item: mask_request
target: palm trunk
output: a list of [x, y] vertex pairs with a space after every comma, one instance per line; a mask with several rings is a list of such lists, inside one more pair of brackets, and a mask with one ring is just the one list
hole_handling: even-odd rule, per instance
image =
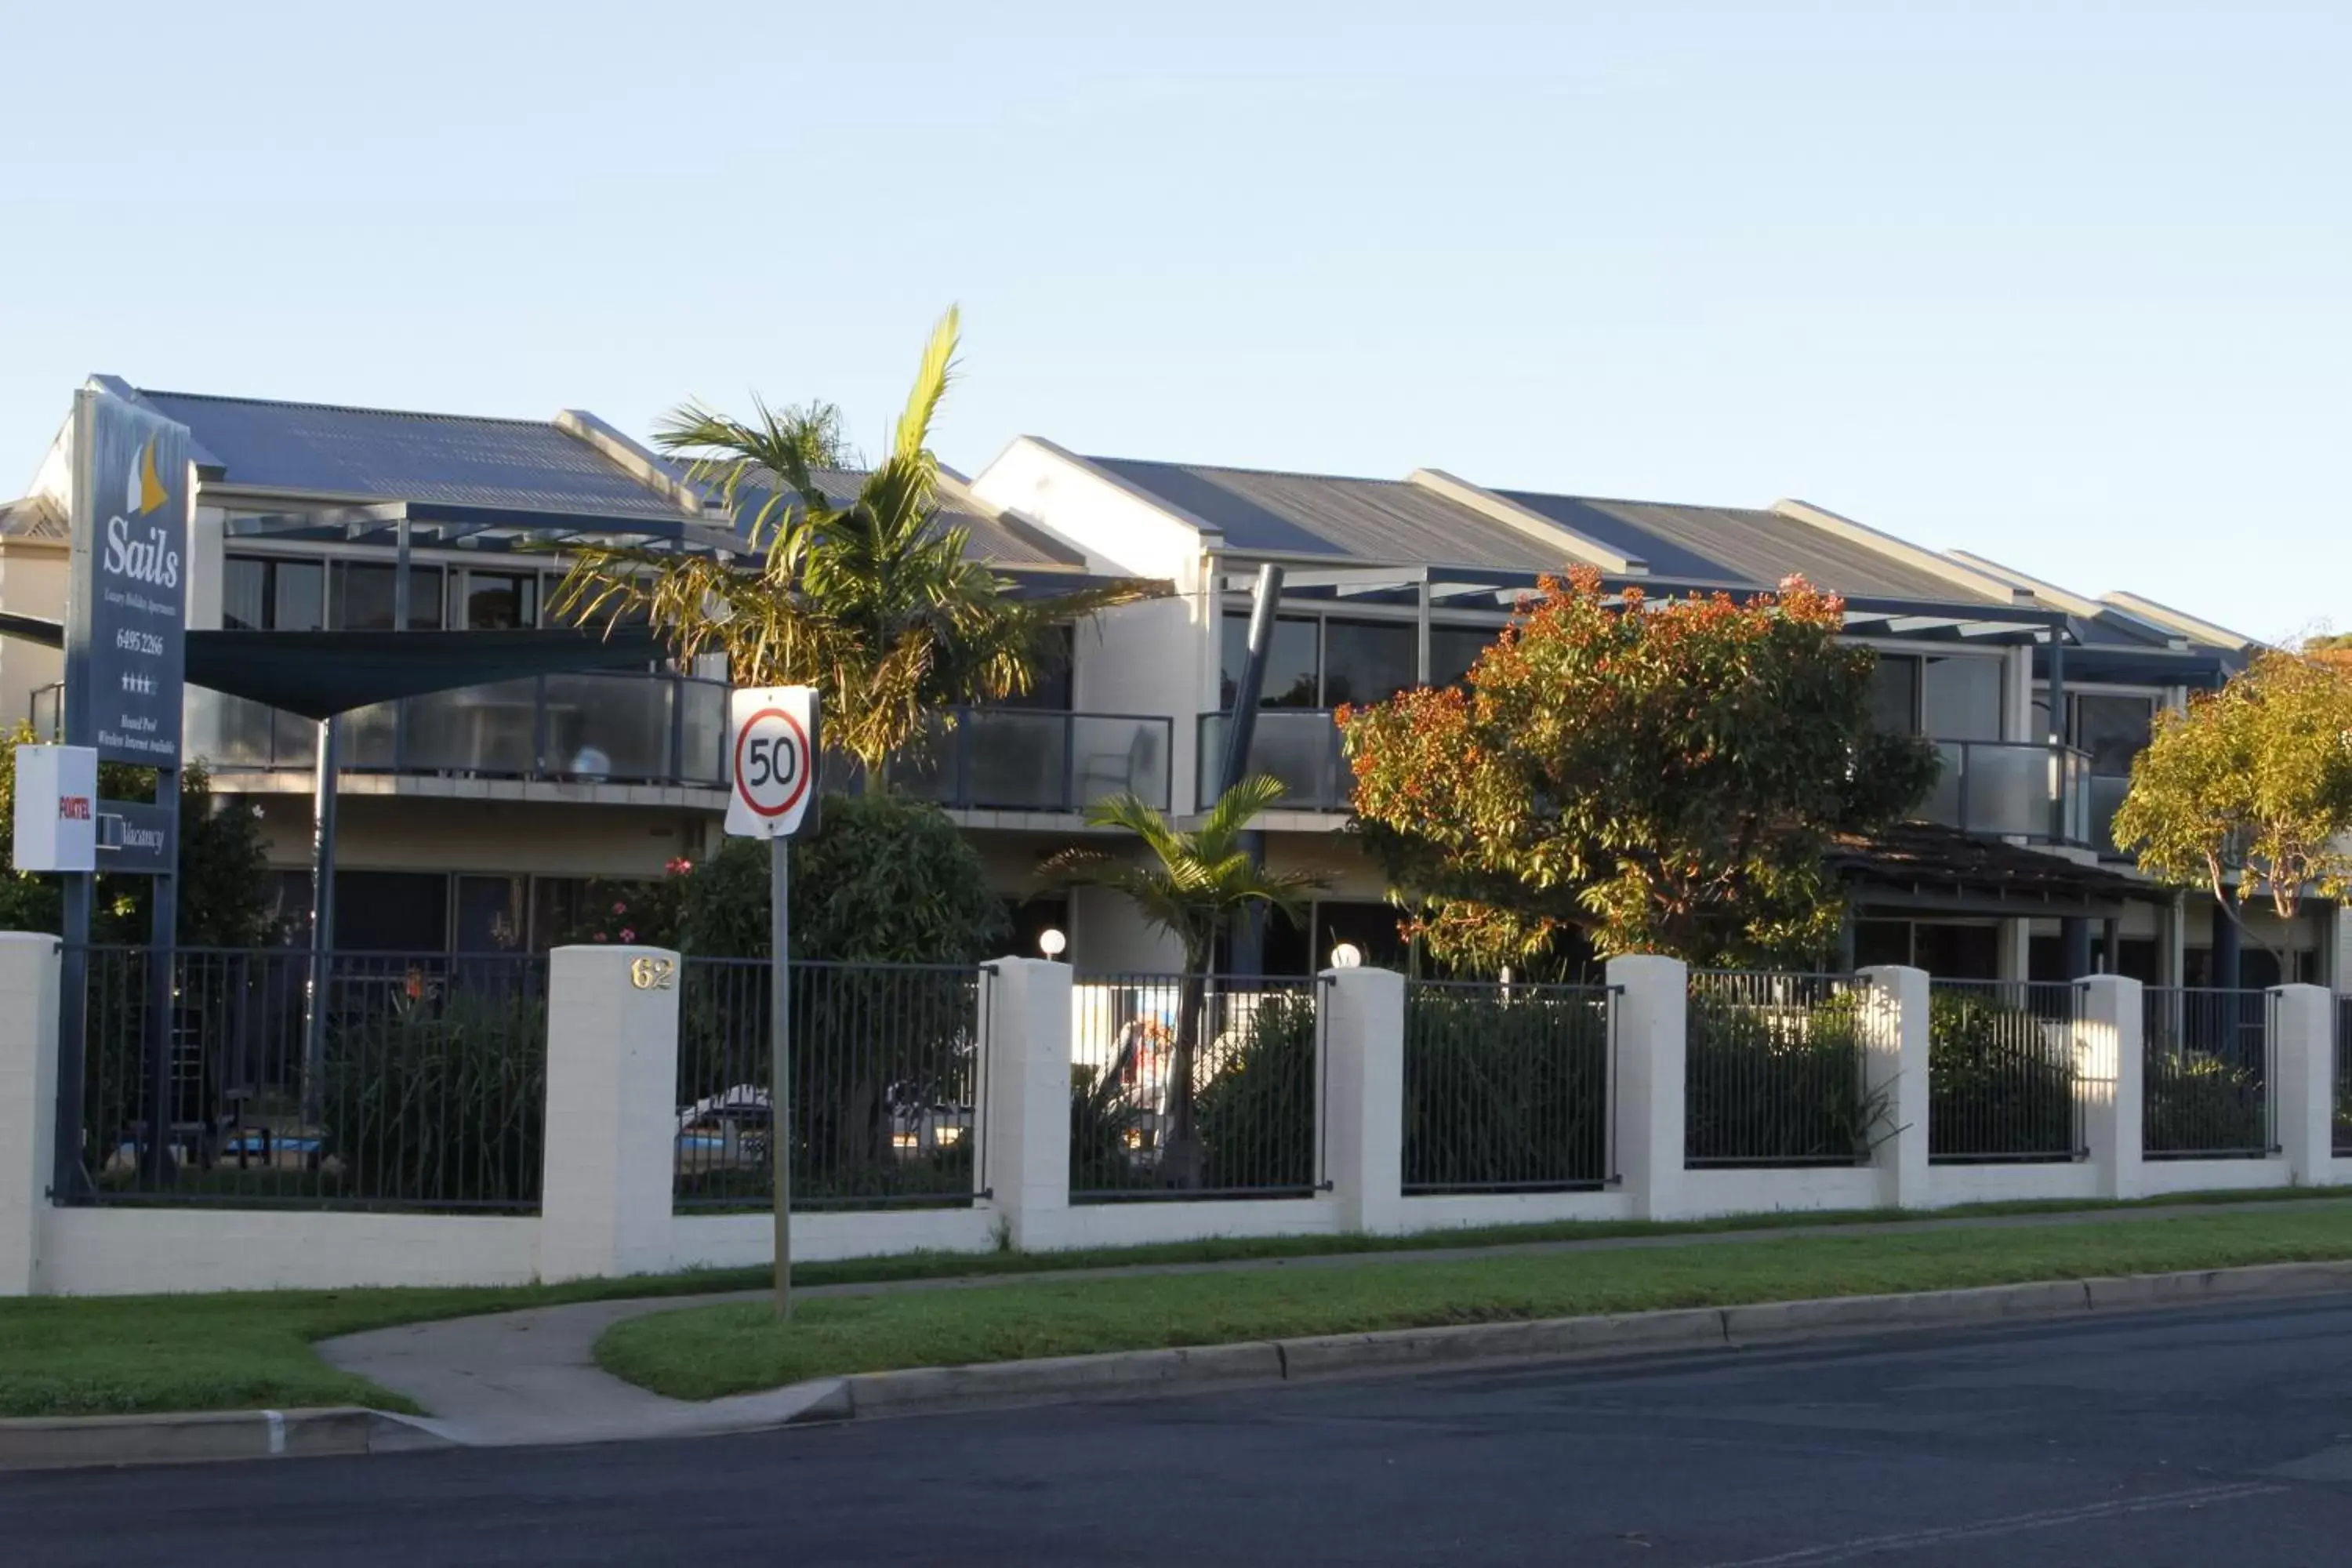
[[1194, 1079], [1207, 988], [1208, 954], [1187, 954], [1186, 970], [1180, 984], [1179, 1009], [1175, 1044], [1169, 1068], [1169, 1129], [1160, 1164], [1160, 1181], [1170, 1186], [1196, 1189], [1202, 1184], [1204, 1159], [1195, 1129]]

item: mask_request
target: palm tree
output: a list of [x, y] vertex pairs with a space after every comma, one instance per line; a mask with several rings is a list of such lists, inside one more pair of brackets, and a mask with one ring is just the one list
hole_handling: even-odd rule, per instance
[[683, 660], [723, 651], [737, 686], [809, 684], [819, 690], [829, 741], [862, 763], [868, 788], [878, 787], [887, 763], [946, 709], [1026, 692], [1052, 656], [1059, 625], [1154, 592], [1149, 584], [1124, 581], [1049, 597], [1014, 599], [1013, 584], [967, 555], [968, 531], [939, 524], [939, 463], [929, 445], [931, 424], [954, 372], [960, 315], [951, 308], [934, 329], [886, 457], [845, 501], [822, 485], [819, 475], [848, 458], [837, 407], [819, 402], [775, 410], [758, 401], [749, 423], [690, 402], [673, 411], [656, 434], [664, 449], [690, 457], [689, 482], [714, 486], [724, 510], [745, 521], [756, 559], [727, 559], [635, 547], [581, 544], [554, 599], [554, 610], [589, 624], [646, 617]]
[[1317, 873], [1268, 871], [1243, 843], [1251, 821], [1280, 800], [1287, 789], [1279, 778], [1262, 774], [1244, 779], [1223, 795], [1193, 831], [1176, 830], [1161, 813], [1130, 794], [1112, 796], [1088, 809], [1089, 826], [1125, 829], [1142, 843], [1151, 859], [1139, 865], [1088, 847], [1064, 850], [1045, 861], [1046, 875], [1065, 886], [1097, 886], [1124, 894], [1150, 923], [1175, 935], [1184, 950], [1176, 1041], [1169, 1072], [1169, 1131], [1160, 1164], [1162, 1180], [1173, 1185], [1197, 1186], [1203, 1163], [1194, 1129], [1194, 1068], [1216, 940], [1235, 915], [1258, 908], [1299, 913], [1302, 894], [1324, 885]]

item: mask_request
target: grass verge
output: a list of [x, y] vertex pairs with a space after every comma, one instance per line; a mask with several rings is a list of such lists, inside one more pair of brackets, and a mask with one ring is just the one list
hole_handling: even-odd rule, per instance
[[[315, 1341], [383, 1327], [590, 1300], [692, 1295], [764, 1287], [770, 1272], [764, 1267], [509, 1288], [259, 1291], [170, 1297], [0, 1300], [0, 1416], [68, 1415], [358, 1404], [403, 1412], [411, 1407], [397, 1395], [330, 1367], [310, 1348]], [[1568, 1222], [1428, 1232], [1404, 1237], [1324, 1236], [1234, 1238], [1055, 1253], [924, 1253], [797, 1267], [796, 1283], [814, 1285], [1055, 1272], [1081, 1268], [1463, 1247], [1639, 1236], [1774, 1231], [1797, 1226], [1833, 1226], [1923, 1218], [1894, 1210], [1759, 1215], [1698, 1222]], [[2305, 1188], [2185, 1195], [2117, 1205], [2060, 1201], [1986, 1205], [1939, 1213], [1942, 1217], [2352, 1196], [2352, 1189]]]
[[2026, 1229], [1944, 1231], [1890, 1236], [1759, 1237], [1751, 1244], [1364, 1266], [1360, 1268], [1033, 1282], [991, 1289], [808, 1300], [786, 1328], [761, 1303], [709, 1306], [655, 1314], [614, 1325], [596, 1345], [597, 1363], [617, 1376], [676, 1398], [706, 1399], [835, 1373], [1381, 1330], [1980, 1286], [2051, 1279], [2352, 1258], [2352, 1215], [2287, 1208], [2267, 1214], [2188, 1215], [2161, 1224], [2086, 1223]]

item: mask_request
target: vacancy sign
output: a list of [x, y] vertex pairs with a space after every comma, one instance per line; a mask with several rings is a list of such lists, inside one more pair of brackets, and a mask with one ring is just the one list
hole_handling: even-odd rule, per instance
[[774, 838], [795, 835], [809, 818], [814, 799], [818, 752], [818, 703], [814, 688], [797, 686], [735, 690], [730, 694], [730, 752], [732, 786], [725, 829], [729, 835]]

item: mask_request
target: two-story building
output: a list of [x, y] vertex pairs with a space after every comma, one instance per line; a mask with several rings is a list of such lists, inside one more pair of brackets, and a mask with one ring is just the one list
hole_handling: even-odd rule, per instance
[[[2056, 978], [2100, 965], [2172, 983], [2272, 982], [2276, 965], [2202, 901], [2150, 887], [2115, 856], [2105, 829], [2156, 711], [2220, 681], [2250, 650], [2245, 638], [2140, 598], [2080, 595], [1972, 554], [1931, 552], [1803, 501], [1749, 507], [1640, 502], [1492, 489], [1431, 468], [1391, 481], [1082, 456], [1024, 437], [972, 479], [946, 479], [947, 512], [977, 553], [1025, 589], [1112, 574], [1166, 582], [1170, 595], [1106, 613], [1076, 630], [1067, 663], [1024, 702], [967, 715], [892, 771], [897, 785], [938, 801], [974, 837], [1028, 943], [1048, 923], [1067, 929], [1072, 959], [1090, 971], [1167, 969], [1175, 949], [1108, 894], [1044, 889], [1038, 862], [1081, 834], [1087, 804], [1128, 790], [1187, 817], [1215, 787], [1255, 569], [1273, 562], [1286, 574], [1250, 759], [1291, 786], [1265, 824], [1269, 858], [1328, 879], [1307, 924], [1268, 931], [1267, 969], [1304, 973], [1343, 941], [1386, 960], [1400, 949], [1383, 881], [1343, 833], [1349, 784], [1330, 710], [1460, 678], [1538, 577], [1579, 562], [1649, 594], [1765, 591], [1793, 572], [1846, 596], [1849, 635], [1878, 650], [1880, 721], [1934, 740], [1946, 768], [1917, 824], [1840, 851], [1857, 904], [1847, 959], [1915, 963], [1949, 975]], [[159, 392], [101, 377], [94, 384], [188, 426], [197, 464], [190, 624], [233, 629], [493, 629], [546, 625], [565, 540], [596, 536], [724, 552], [742, 546], [737, 524], [669, 462], [585, 412], [538, 421], [401, 413]], [[725, 804], [723, 669], [549, 675], [379, 705], [340, 720], [338, 945], [465, 952], [554, 942], [574, 925], [590, 879], [649, 877], [710, 845]], [[292, 935], [307, 905], [316, 725], [192, 689], [187, 748], [263, 814]], [[0, 609], [54, 617], [63, 613], [69, 458], [60, 436], [23, 500], [0, 507]], [[2352, 929], [2327, 909], [2269, 937], [2307, 977], [2352, 984]], [[56, 654], [0, 639], [0, 711], [55, 723]]]

